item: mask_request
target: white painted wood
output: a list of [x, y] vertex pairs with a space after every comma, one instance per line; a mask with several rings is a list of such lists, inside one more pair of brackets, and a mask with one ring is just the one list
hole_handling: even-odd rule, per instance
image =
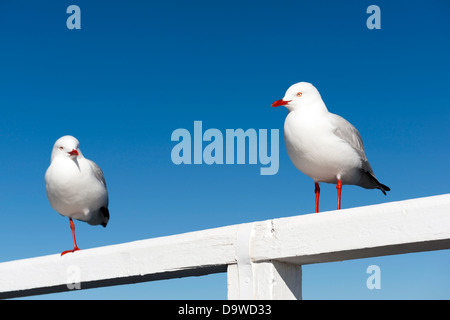
[[293, 300], [302, 298], [301, 290], [302, 274], [301, 266], [275, 260], [270, 261], [251, 263], [252, 275], [251, 292], [250, 296], [247, 290], [242, 291], [239, 282], [239, 273], [237, 264], [228, 265], [227, 276], [228, 300]]
[[[252, 297], [272, 299], [295, 297], [300, 298], [302, 293], [295, 289], [301, 285], [301, 269], [294, 267], [299, 265], [385, 255], [444, 249], [450, 249], [450, 194], [357, 208], [262, 221], [252, 223], [251, 232], [244, 232], [241, 225], [230, 226], [85, 250], [63, 256], [53, 255], [0, 263], [0, 298], [57, 292], [79, 287], [80, 289], [198, 275], [228, 271], [228, 296], [231, 300], [240, 298], [242, 288], [239, 284], [239, 264], [246, 260], [250, 261]], [[245, 249], [249, 255], [245, 259]], [[239, 228], [243, 232], [238, 236]], [[241, 253], [243, 258], [237, 258]]]
[[73, 278], [78, 274], [81, 281], [81, 289], [181, 277], [203, 275], [220, 272], [225, 272], [228, 264], [236, 263], [235, 250], [235, 242], [237, 225], [220, 228], [132, 242], [91, 249], [86, 249], [62, 256], [58, 254], [33, 258], [0, 263], [0, 298], [57, 292], [69, 290], [67, 283], [73, 284]]
[[377, 256], [444, 249], [450, 249], [450, 194], [443, 195], [340, 210], [271, 220], [271, 224], [263, 223], [255, 223], [252, 247], [252, 261], [264, 261], [275, 259], [301, 265], [306, 264], [345, 260]]
[[302, 298], [301, 291], [302, 274], [301, 270], [301, 266], [280, 261], [272, 260], [261, 262], [253, 263], [254, 277], [254, 294], [253, 299], [260, 300], [298, 300]]
[[239, 299], [243, 299], [247, 300], [253, 298], [253, 270], [251, 259], [251, 240], [253, 229], [254, 223], [240, 224], [237, 231], [236, 242], [236, 249], [237, 271], [237, 276], [239, 288]]
[[227, 299], [230, 300], [241, 300], [240, 290], [239, 279], [239, 273], [237, 264], [231, 264], [227, 266]]
[[[279, 261], [272, 260], [255, 263], [252, 262], [251, 257], [255, 223], [249, 223], [240, 225], [237, 232], [236, 250], [237, 264], [228, 266], [228, 274], [227, 278], [228, 292], [228, 299], [233, 300], [245, 300], [290, 299], [301, 299], [301, 266]], [[270, 236], [271, 232], [272, 220], [259, 222], [261, 233], [267, 233], [266, 236]], [[260, 227], [265, 226], [265, 228]]]

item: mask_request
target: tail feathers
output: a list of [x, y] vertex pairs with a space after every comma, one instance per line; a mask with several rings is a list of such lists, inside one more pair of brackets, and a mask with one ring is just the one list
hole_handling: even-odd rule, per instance
[[370, 177], [370, 178], [375, 185], [375, 189], [376, 188], [382, 191], [384, 195], [388, 195], [386, 193], [386, 191], [390, 191], [390, 188], [387, 186], [379, 182], [375, 176], [371, 173], [366, 171], [367, 176]]
[[383, 184], [379, 183], [379, 185], [378, 189], [379, 189], [384, 193], [382, 194], [387, 195], [386, 192], [386, 191], [390, 191], [390, 188], [387, 186]]
[[101, 224], [104, 227], [106, 227], [108, 223], [110, 216], [109, 211], [107, 207], [101, 207], [100, 209], [100, 213], [102, 217], [102, 221], [103, 220]]

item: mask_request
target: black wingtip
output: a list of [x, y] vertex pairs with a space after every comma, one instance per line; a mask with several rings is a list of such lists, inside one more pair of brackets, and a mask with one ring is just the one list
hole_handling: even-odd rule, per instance
[[379, 183], [380, 184], [380, 188], [378, 188], [382, 191], [384, 195], [387, 195], [386, 191], [390, 191], [391, 189], [387, 186], [383, 184]]
[[108, 208], [104, 207], [101, 207], [100, 209], [100, 213], [102, 214], [104, 221], [100, 224], [104, 227], [106, 227], [109, 221], [110, 216]]

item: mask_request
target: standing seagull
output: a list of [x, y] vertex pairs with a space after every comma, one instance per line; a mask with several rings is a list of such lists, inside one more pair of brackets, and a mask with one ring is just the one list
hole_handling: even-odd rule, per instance
[[63, 136], [55, 142], [51, 156], [51, 163], [45, 174], [45, 179], [47, 196], [53, 209], [62, 215], [69, 217], [72, 233], [74, 245], [74, 249], [62, 252], [61, 255], [79, 250], [76, 242], [75, 233], [75, 227], [72, 219], [84, 221], [92, 225], [96, 225], [100, 224], [105, 228], [110, 218], [108, 207], [108, 194], [106, 184], [103, 173], [99, 166], [92, 161], [85, 158], [79, 148], [79, 141], [72, 136]]
[[386, 191], [390, 191], [389, 187], [380, 183], [375, 176], [365, 154], [362, 138], [356, 128], [345, 119], [329, 112], [318, 91], [311, 83], [301, 82], [293, 85], [288, 89], [283, 99], [273, 102], [271, 107], [285, 106], [289, 112], [284, 123], [284, 139], [288, 154], [291, 160], [296, 167], [314, 180], [316, 199], [315, 210], [319, 213], [319, 199], [320, 191], [319, 182], [337, 184], [338, 198], [338, 210], [341, 206], [341, 190], [343, 184], [357, 185], [367, 189], [380, 189], [386, 196]]

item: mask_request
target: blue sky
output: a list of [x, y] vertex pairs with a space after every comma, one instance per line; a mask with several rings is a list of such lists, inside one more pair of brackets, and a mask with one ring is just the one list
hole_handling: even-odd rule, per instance
[[[79, 247], [83, 249], [228, 225], [310, 213], [314, 211], [314, 185], [311, 179], [296, 170], [288, 158], [282, 137], [282, 129], [287, 110], [269, 108], [273, 101], [282, 98], [289, 85], [301, 81], [311, 82], [318, 88], [329, 110], [346, 118], [358, 128], [364, 140], [367, 155], [379, 180], [392, 189], [386, 197], [379, 191], [350, 186], [343, 187], [342, 207], [346, 208], [448, 193], [450, 176], [447, 166], [450, 161], [449, 140], [450, 4], [447, 0], [421, 1], [234, 1], [16, 1], [0, 1], [0, 165], [0, 262], [57, 253], [72, 247], [68, 220], [54, 212], [46, 199], [44, 178], [53, 144], [61, 135], [71, 134], [78, 138], [84, 155], [102, 166], [109, 189], [111, 220], [106, 229], [75, 221]], [[450, 298], [450, 252], [438, 251], [307, 266], [303, 267], [303, 295], [305, 299], [404, 299]], [[280, 167], [277, 175], [263, 176], [259, 174], [260, 165], [174, 165], [171, 160], [171, 133], [178, 128], [192, 130], [196, 120], [202, 121], [204, 129], [280, 129]], [[39, 298], [226, 299], [226, 274], [218, 274], [199, 278], [178, 279], [44, 296]], [[373, 264], [379, 265], [382, 273], [382, 290], [368, 290], [366, 268]], [[81, 30], [68, 30], [66, 9], [71, 3], [81, 7]], [[333, 210], [336, 206], [335, 185], [322, 185], [321, 210]], [[381, 7], [381, 30], [368, 30], [366, 8], [372, 4]]]

